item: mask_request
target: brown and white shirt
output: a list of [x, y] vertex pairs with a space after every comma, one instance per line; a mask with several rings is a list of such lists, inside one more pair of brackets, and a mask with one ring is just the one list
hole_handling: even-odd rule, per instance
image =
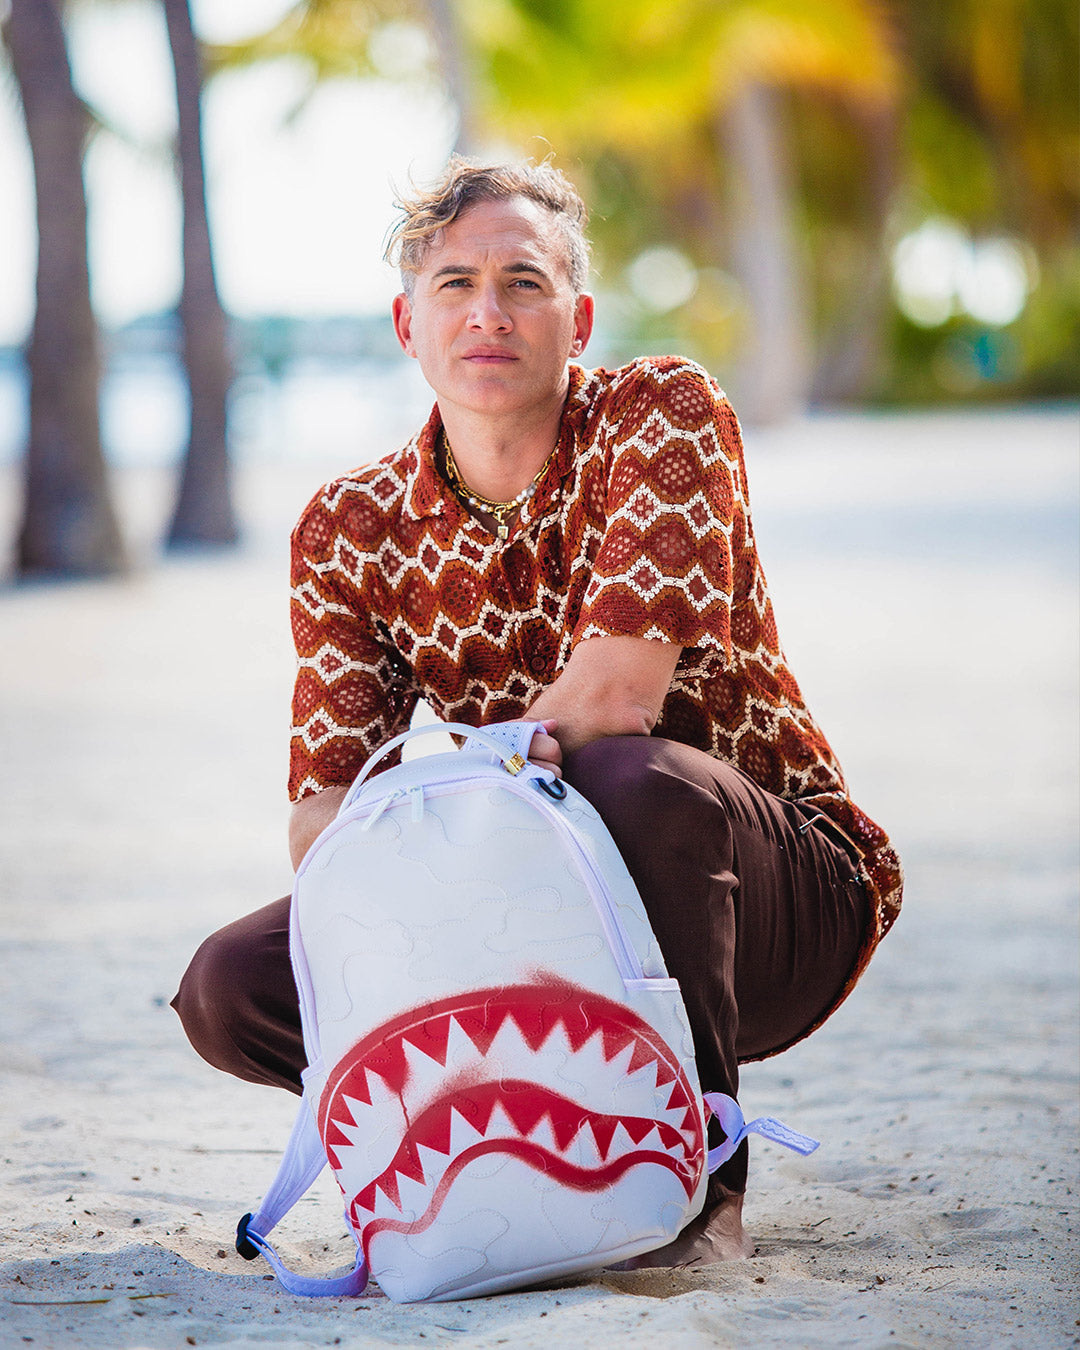
[[680, 357], [644, 358], [614, 371], [572, 367], [556, 453], [505, 542], [494, 537], [461, 506], [436, 468], [439, 411], [403, 450], [324, 486], [304, 511], [292, 539], [292, 619], [299, 666], [294, 695], [290, 795], [293, 800], [352, 780], [370, 753], [407, 726], [417, 701], [424, 698], [441, 719], [478, 725], [517, 718], [561, 672], [578, 642], [594, 635], [635, 636], [672, 642], [684, 648], [653, 734], [686, 743], [737, 766], [771, 793], [813, 806], [839, 824], [858, 847], [883, 934], [899, 911], [902, 871], [883, 831], [850, 801], [838, 762], [806, 707], [782, 652], [752, 529], [740, 430], [730, 404], [707, 372]]

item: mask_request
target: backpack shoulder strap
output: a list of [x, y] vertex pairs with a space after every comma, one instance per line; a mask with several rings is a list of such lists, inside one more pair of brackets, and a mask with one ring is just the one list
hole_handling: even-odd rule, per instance
[[246, 1260], [254, 1260], [261, 1254], [266, 1258], [287, 1292], [300, 1295], [346, 1296], [361, 1294], [369, 1281], [366, 1261], [358, 1242], [354, 1269], [346, 1276], [335, 1278], [314, 1278], [297, 1275], [285, 1266], [268, 1240], [269, 1233], [309, 1189], [322, 1171], [327, 1161], [308, 1098], [305, 1092], [277, 1174], [256, 1212], [243, 1217], [237, 1226], [236, 1249]]
[[702, 1095], [710, 1111], [717, 1119], [726, 1136], [722, 1144], [708, 1151], [707, 1167], [710, 1174], [731, 1157], [741, 1142], [751, 1133], [756, 1133], [799, 1154], [807, 1155], [819, 1148], [819, 1141], [792, 1129], [774, 1117], [759, 1117], [747, 1123], [738, 1102], [727, 1094], [708, 1092]]

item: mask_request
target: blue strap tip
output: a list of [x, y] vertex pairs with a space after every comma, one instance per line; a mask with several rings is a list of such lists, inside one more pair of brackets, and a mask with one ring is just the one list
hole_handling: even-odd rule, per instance
[[248, 1226], [254, 1215], [249, 1212], [242, 1217], [237, 1225], [235, 1246], [238, 1253], [246, 1260], [253, 1260], [259, 1257], [260, 1249], [251, 1242], [248, 1236]]

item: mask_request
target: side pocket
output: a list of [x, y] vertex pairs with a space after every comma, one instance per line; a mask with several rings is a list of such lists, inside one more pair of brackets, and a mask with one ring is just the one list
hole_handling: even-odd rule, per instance
[[317, 1116], [318, 1108], [325, 1087], [327, 1076], [326, 1065], [321, 1057], [301, 1071], [301, 1081], [304, 1091], [304, 1096], [309, 1103], [313, 1114]]
[[675, 993], [681, 996], [681, 990], [677, 980], [670, 977], [644, 977], [624, 980], [625, 988], [629, 992], [645, 991], [659, 993]]

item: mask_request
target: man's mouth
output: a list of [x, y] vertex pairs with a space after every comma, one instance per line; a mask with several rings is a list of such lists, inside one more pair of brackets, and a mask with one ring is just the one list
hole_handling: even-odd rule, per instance
[[472, 364], [498, 364], [514, 362], [520, 359], [513, 353], [500, 349], [473, 349], [465, 353], [463, 359]]
[[695, 1192], [704, 1164], [704, 1135], [695, 1093], [676, 1056], [652, 1028], [627, 1007], [551, 976], [529, 984], [481, 990], [417, 1008], [376, 1029], [353, 1049], [325, 1090], [319, 1112], [319, 1129], [365, 1247], [379, 1233], [419, 1234], [431, 1225], [461, 1174], [512, 1160], [578, 1193], [608, 1190], [638, 1166], [660, 1168], [687, 1199]]

